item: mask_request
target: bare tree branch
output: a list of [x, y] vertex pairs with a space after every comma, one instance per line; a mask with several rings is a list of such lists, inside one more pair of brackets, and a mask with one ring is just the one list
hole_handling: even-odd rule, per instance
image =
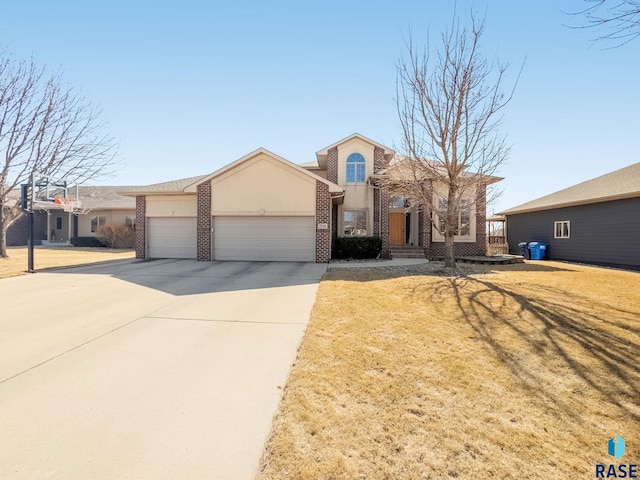
[[462, 27], [455, 16], [450, 29], [441, 35], [441, 47], [435, 52], [428, 46], [422, 49], [417, 48], [411, 37], [407, 43], [407, 55], [397, 63], [396, 105], [402, 131], [401, 143], [398, 150], [403, 154], [389, 165], [386, 185], [391, 195], [401, 196], [429, 211], [433, 228], [445, 237], [446, 266], [455, 266], [454, 244], [461, 204], [467, 207], [480, 198], [498, 168], [507, 158], [509, 150], [504, 137], [499, 131], [502, 121], [502, 111], [512, 98], [518, 78], [506, 95], [503, 90], [509, 64], [489, 63], [482, 55], [480, 42], [484, 29], [484, 22], [478, 22], [472, 15], [470, 28]]
[[0, 49], [0, 257], [6, 257], [6, 231], [22, 214], [19, 200], [10, 194], [26, 182], [32, 173], [56, 177], [71, 183], [80, 183], [109, 174], [117, 165], [117, 146], [113, 138], [104, 133], [105, 125], [100, 119], [101, 112], [73, 89], [65, 84], [60, 74], [48, 74], [45, 69], [36, 65], [32, 58], [30, 62], [17, 61], [4, 49]]
[[579, 12], [567, 12], [568, 15], [585, 19], [583, 24], [576, 26], [569, 26], [570, 28], [585, 29], [591, 29], [601, 32], [593, 40], [598, 41], [609, 41], [613, 42], [612, 48], [618, 48], [634, 40], [640, 36], [640, 1], [636, 0], [583, 0], [591, 5]]

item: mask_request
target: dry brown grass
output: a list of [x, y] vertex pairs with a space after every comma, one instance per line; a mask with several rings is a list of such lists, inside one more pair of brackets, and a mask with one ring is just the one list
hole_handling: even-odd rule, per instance
[[330, 272], [321, 283], [311, 320], [285, 390], [257, 479], [437, 479], [448, 478], [545, 479], [594, 478], [595, 462], [610, 463], [605, 441], [617, 433], [627, 440], [627, 462], [636, 463], [640, 460], [640, 274], [547, 261], [500, 267], [476, 267], [476, 273], [457, 277], [364, 272]]
[[[74, 266], [120, 259], [135, 258], [135, 252], [130, 249], [82, 248], [61, 247], [53, 248], [36, 247], [34, 254], [34, 264], [36, 271], [54, 267], [59, 267]], [[28, 255], [26, 247], [9, 247], [8, 252], [9, 258], [4, 259], [0, 257], [0, 278], [15, 276], [26, 273], [28, 266]]]

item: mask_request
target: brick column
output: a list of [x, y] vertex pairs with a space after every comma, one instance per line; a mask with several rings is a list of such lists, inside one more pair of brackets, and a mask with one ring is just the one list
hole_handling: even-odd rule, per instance
[[487, 244], [486, 231], [486, 185], [481, 184], [477, 186], [476, 205], [476, 219], [476, 239], [475, 248], [477, 253], [473, 255], [486, 255]]
[[418, 213], [418, 220], [419, 238], [418, 245], [423, 248], [424, 253], [427, 258], [431, 255], [431, 227], [430, 212], [427, 206], [423, 205], [420, 209]]
[[329, 227], [331, 220], [332, 204], [328, 185], [316, 180], [316, 263], [328, 263], [331, 257], [331, 233], [329, 228], [323, 229], [317, 228], [319, 224], [325, 224]]
[[[419, 218], [419, 246], [423, 247], [426, 258], [432, 258], [434, 254], [431, 241], [432, 235], [431, 210], [431, 206], [427, 204], [428, 205], [420, 205]], [[426, 194], [428, 198], [433, 198], [433, 186], [430, 181], [426, 188]]]
[[197, 261], [211, 261], [212, 253], [212, 239], [211, 224], [212, 220], [211, 213], [211, 183], [207, 182], [197, 186]]
[[380, 237], [380, 211], [381, 207], [380, 196], [380, 189], [377, 187], [373, 189], [373, 235]]
[[[338, 182], [338, 151], [337, 146], [328, 150], [327, 159], [327, 180], [337, 184]], [[331, 225], [331, 237], [333, 241], [338, 237], [338, 209], [335, 205], [331, 210], [331, 217], [330, 221]]]
[[384, 150], [379, 147], [374, 147], [374, 173], [378, 173], [387, 167], [387, 162], [384, 157]]
[[137, 259], [142, 259], [146, 258], [146, 196], [136, 196], [135, 225], [135, 250]]
[[[373, 233], [381, 238], [382, 242], [382, 255], [385, 259], [389, 256], [389, 204], [390, 198], [387, 186], [384, 185], [379, 188], [374, 189], [373, 196], [374, 205], [373, 216], [374, 226]], [[374, 173], [378, 173], [386, 168], [388, 164], [384, 157], [384, 149], [378, 147], [374, 147]]]
[[[388, 258], [390, 253], [389, 244], [389, 195], [387, 187], [385, 185], [379, 189], [379, 203], [381, 206], [379, 214], [380, 216], [380, 232], [379, 234], [382, 241], [382, 249], [381, 254], [383, 258]], [[375, 213], [375, 205], [374, 207], [374, 215]]]
[[328, 150], [327, 157], [327, 180], [334, 183], [338, 184], [338, 151], [337, 146]]

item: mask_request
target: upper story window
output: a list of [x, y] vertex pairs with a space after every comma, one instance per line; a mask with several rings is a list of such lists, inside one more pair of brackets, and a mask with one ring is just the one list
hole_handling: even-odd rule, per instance
[[346, 179], [347, 183], [365, 183], [365, 161], [364, 156], [358, 153], [354, 153], [349, 155], [346, 161], [347, 162], [346, 169]]

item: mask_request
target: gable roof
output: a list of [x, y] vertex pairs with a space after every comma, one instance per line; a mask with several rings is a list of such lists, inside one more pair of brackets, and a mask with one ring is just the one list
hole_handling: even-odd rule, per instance
[[640, 162], [629, 166], [550, 194], [501, 212], [500, 215], [505, 215], [543, 210], [623, 199], [628, 198], [640, 197]]
[[384, 153], [385, 160], [389, 160], [395, 155], [394, 151], [383, 145], [374, 141], [367, 137], [358, 133], [353, 133], [353, 134], [338, 141], [316, 152], [316, 156], [319, 164], [322, 168], [322, 163], [326, 161], [327, 156], [329, 150], [341, 144], [351, 140], [357, 138], [377, 147], [383, 149]]
[[203, 177], [193, 182], [184, 188], [184, 192], [196, 192], [199, 184], [209, 181], [218, 176], [219, 176], [243, 163], [248, 161], [260, 154], [264, 154], [277, 161], [282, 163], [291, 168], [329, 186], [329, 193], [343, 193], [344, 189], [336, 184], [325, 179], [296, 164], [293, 163], [275, 154], [264, 148], [260, 148], [231, 163], [209, 175]]

